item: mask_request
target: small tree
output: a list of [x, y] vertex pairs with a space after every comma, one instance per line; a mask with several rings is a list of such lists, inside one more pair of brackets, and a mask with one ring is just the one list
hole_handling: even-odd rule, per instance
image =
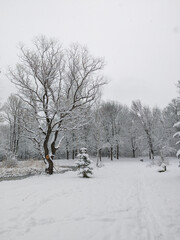
[[90, 177], [88, 176], [93, 174], [93, 169], [90, 165], [92, 162], [93, 161], [89, 159], [89, 155], [87, 153], [87, 149], [85, 148], [81, 148], [80, 150], [80, 154], [78, 154], [79, 160], [76, 161], [76, 165], [77, 165], [79, 171], [78, 175], [84, 178], [88, 178]]

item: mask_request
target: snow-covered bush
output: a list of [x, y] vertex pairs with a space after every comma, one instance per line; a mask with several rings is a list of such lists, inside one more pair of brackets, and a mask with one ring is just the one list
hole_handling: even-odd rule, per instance
[[167, 171], [167, 167], [165, 163], [162, 163], [159, 170], [157, 171], [161, 173], [162, 172], [166, 172]]
[[75, 162], [78, 168], [79, 173], [77, 174], [80, 176], [84, 178], [89, 178], [93, 173], [93, 169], [91, 165], [93, 161], [89, 159], [89, 155], [87, 154], [87, 150], [86, 148], [82, 148], [81, 147], [80, 152], [77, 156], [79, 159]]
[[16, 157], [16, 155], [11, 152], [9, 152], [6, 154], [6, 158], [3, 162], [3, 166], [8, 168], [12, 168], [17, 166], [18, 165], [18, 161]]

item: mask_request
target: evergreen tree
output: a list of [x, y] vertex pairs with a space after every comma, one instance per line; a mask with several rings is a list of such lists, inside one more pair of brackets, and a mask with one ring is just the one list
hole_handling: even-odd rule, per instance
[[76, 161], [76, 165], [77, 165], [79, 171], [78, 175], [84, 178], [88, 178], [90, 177], [88, 176], [93, 174], [93, 168], [90, 166], [93, 161], [89, 159], [89, 155], [87, 153], [87, 148], [82, 148], [81, 147], [80, 152], [78, 155], [79, 159]]

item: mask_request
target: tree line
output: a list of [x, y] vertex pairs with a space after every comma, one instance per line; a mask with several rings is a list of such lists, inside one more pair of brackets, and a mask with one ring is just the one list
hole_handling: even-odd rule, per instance
[[[167, 107], [162, 110], [156, 107], [151, 109], [150, 107], [144, 105], [139, 101], [133, 101], [131, 108], [114, 101], [98, 102], [90, 109], [88, 109], [88, 113], [85, 117], [80, 114], [81, 122], [76, 124], [69, 122], [65, 127], [60, 130], [60, 146], [57, 151], [56, 158], [61, 158], [74, 159], [78, 151], [82, 146], [86, 146], [88, 148], [91, 155], [97, 156], [101, 159], [102, 155], [108, 157], [113, 161], [113, 158], [126, 157], [149, 156], [149, 158], [153, 159], [155, 155], [160, 155], [162, 149], [166, 148], [170, 155], [174, 154], [172, 149], [176, 150], [175, 142], [177, 141], [173, 137], [176, 131], [174, 125], [178, 120], [178, 100], [174, 99]], [[1, 153], [1, 158], [4, 156], [6, 151], [10, 151], [18, 156], [19, 159], [42, 158], [41, 154], [39, 153], [38, 144], [35, 147], [33, 141], [29, 135], [29, 131], [26, 129], [26, 125], [32, 129], [41, 137], [41, 134], [38, 133], [37, 129], [39, 126], [24, 112], [25, 106], [23, 106], [24, 102], [16, 95], [11, 95], [3, 107], [1, 113], [6, 124], [1, 125], [1, 135], [0, 139], [1, 143], [1, 149], [5, 149]], [[83, 120], [87, 124], [82, 124]], [[25, 126], [22, 124], [25, 122]]]

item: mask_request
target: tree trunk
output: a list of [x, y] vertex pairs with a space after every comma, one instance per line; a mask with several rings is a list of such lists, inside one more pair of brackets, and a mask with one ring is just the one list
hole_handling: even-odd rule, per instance
[[[45, 172], [51, 175], [52, 173], [53, 175], [53, 163], [51, 159], [53, 158], [54, 154], [52, 151], [52, 156], [49, 156], [49, 154], [48, 143], [51, 131], [51, 127], [49, 126], [47, 135], [46, 136], [45, 140], [43, 145], [44, 147], [45, 158], [49, 166], [47, 166], [49, 167], [45, 169]], [[54, 148], [56, 151], [55, 147]]]
[[97, 152], [97, 161], [96, 166], [98, 167], [102, 166], [100, 165], [101, 159], [101, 154], [102, 156], [101, 149], [98, 149]]
[[151, 159], [151, 154], [149, 149], [149, 159]]
[[66, 157], [68, 161], [69, 159], [69, 150], [67, 148], [66, 153]]
[[152, 159], [153, 161], [154, 157], [153, 145], [151, 136], [147, 130], [146, 132], [148, 140], [149, 150], [149, 159]]
[[99, 149], [99, 159], [101, 162], [102, 153], [102, 149]]
[[151, 154], [153, 160], [154, 158], [154, 152], [151, 148]]
[[110, 158], [110, 152], [108, 148], [106, 151], [106, 157]]
[[72, 158], [74, 161], [75, 157], [75, 150], [73, 148], [72, 153]]
[[152, 159], [153, 161], [154, 157], [154, 152], [151, 148], [149, 151], [149, 159]]
[[132, 149], [133, 153], [133, 158], [137, 157], [135, 155], [135, 149]]
[[89, 177], [84, 171], [83, 176], [83, 178], [89, 178]]
[[46, 162], [47, 161], [49, 165], [48, 168], [45, 169], [46, 173], [50, 174], [51, 176], [53, 173], [53, 162], [50, 158], [46, 158]]
[[113, 147], [111, 145], [110, 152], [110, 156], [112, 162], [113, 159]]
[[117, 144], [116, 149], [116, 158], [119, 159], [119, 144]]

